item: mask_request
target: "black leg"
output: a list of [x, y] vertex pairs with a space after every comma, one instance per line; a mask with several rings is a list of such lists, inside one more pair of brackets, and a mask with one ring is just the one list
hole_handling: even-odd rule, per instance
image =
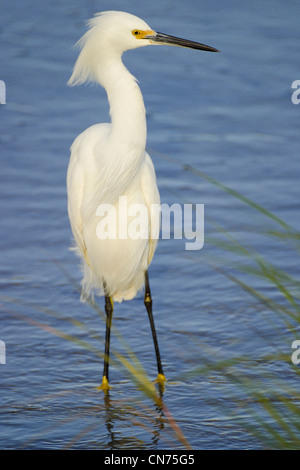
[[106, 322], [106, 326], [105, 347], [104, 360], [103, 377], [102, 384], [99, 388], [103, 390], [106, 393], [110, 387], [109, 384], [109, 366], [110, 344], [110, 337], [112, 320], [113, 310], [113, 304], [112, 300], [109, 295], [105, 295], [105, 302]]
[[106, 327], [105, 348], [105, 352], [104, 363], [103, 376], [107, 378], [108, 381], [109, 379], [109, 365], [110, 343], [110, 337], [112, 320], [113, 308], [112, 302], [109, 296], [105, 296], [105, 301], [106, 323]]
[[144, 302], [147, 310], [151, 328], [153, 339], [156, 356], [157, 363], [158, 375], [157, 379], [158, 383], [162, 385], [166, 380], [164, 375], [162, 366], [157, 338], [152, 310], [152, 301], [150, 288], [149, 281], [148, 270], [145, 273], [145, 291]]

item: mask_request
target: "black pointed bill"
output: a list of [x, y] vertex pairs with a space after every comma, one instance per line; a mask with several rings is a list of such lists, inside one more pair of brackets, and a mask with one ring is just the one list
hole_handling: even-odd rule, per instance
[[180, 38], [162, 33], [156, 32], [155, 34], [151, 34], [144, 37], [146, 39], [151, 40], [154, 44], [169, 45], [195, 49], [207, 51], [212, 52], [220, 52], [219, 50], [210, 46], [200, 43]]

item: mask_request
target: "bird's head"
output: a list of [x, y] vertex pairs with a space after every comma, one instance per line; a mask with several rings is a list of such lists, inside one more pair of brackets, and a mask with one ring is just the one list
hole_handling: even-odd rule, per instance
[[89, 29], [77, 44], [82, 50], [75, 65], [73, 73], [68, 83], [71, 85], [82, 83], [86, 81], [93, 80], [93, 74], [90, 72], [96, 67], [99, 60], [104, 57], [108, 58], [122, 55], [124, 51], [150, 45], [170, 45], [214, 52], [219, 52], [217, 49], [203, 44], [154, 31], [146, 22], [134, 15], [128, 13], [117, 11], [107, 11], [95, 15], [88, 23]]
[[121, 54], [127, 50], [133, 49], [151, 44], [146, 40], [142, 41], [136, 40], [138, 39], [145, 38], [147, 34], [154, 34], [149, 25], [144, 21], [136, 16], [125, 12], [117, 11], [107, 11], [95, 15], [88, 23], [90, 27], [90, 37], [93, 37], [95, 41], [97, 41], [100, 46], [106, 48], [109, 52], [111, 54], [115, 52]]

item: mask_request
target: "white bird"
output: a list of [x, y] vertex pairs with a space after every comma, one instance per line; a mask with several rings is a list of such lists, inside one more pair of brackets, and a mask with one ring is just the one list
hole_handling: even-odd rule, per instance
[[[126, 196], [128, 205], [140, 204], [147, 208], [147, 214], [151, 214], [151, 207], [160, 204], [160, 198], [153, 163], [145, 149], [146, 143], [146, 119], [143, 98], [137, 82], [124, 65], [121, 58], [123, 53], [127, 50], [155, 44], [165, 44], [216, 52], [218, 50], [202, 44], [156, 32], [140, 18], [125, 12], [108, 11], [97, 14], [88, 23], [89, 29], [77, 43], [81, 50], [68, 83], [72, 86], [86, 82], [97, 82], [105, 88], [110, 106], [111, 123], [93, 125], [80, 134], [73, 142], [67, 176], [68, 212], [77, 252], [81, 258], [83, 266], [82, 300], [96, 289], [97, 295], [105, 295], [106, 332], [103, 375], [101, 389], [106, 393], [110, 387], [109, 382], [109, 360], [110, 334], [114, 301], [120, 302], [134, 298], [145, 282], [145, 294], [144, 301], [149, 317], [153, 337], [158, 369], [157, 381], [162, 387], [165, 381], [152, 314], [152, 302], [148, 274], [148, 269], [156, 249], [157, 239], [151, 235], [159, 222], [159, 216], [145, 220], [148, 237], [139, 237], [120, 236], [118, 229], [120, 224], [132, 222], [132, 215], [125, 214], [120, 205], [120, 196]], [[97, 228], [99, 221], [99, 207], [111, 207], [116, 218], [115, 225], [106, 238], [97, 236]]]

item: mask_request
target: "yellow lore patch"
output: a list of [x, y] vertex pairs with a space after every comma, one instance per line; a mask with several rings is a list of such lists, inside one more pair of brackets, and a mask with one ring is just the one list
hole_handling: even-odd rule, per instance
[[147, 37], [145, 36], [151, 35], [155, 35], [155, 32], [152, 30], [147, 30], [145, 31], [141, 30], [136, 29], [132, 30], [132, 34], [138, 39], [143, 39]]

